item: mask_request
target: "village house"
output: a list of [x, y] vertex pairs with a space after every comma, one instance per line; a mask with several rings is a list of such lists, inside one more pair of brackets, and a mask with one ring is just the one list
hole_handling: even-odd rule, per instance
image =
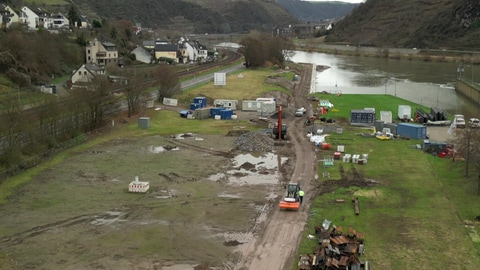
[[19, 21], [19, 17], [17, 13], [10, 7], [6, 5], [0, 4], [0, 18], [1, 26], [2, 28], [6, 28], [10, 27], [13, 23], [18, 23]]
[[140, 46], [138, 45], [135, 49], [131, 51], [131, 54], [134, 54], [135, 56], [136, 61], [142, 62], [143, 63], [148, 64], [152, 63], [152, 56], [151, 51], [142, 46]]
[[192, 42], [182, 37], [179, 42], [180, 51], [182, 59], [182, 63], [194, 62], [201, 61], [207, 59], [208, 55], [208, 52], [207, 47], [201, 44], [197, 41]]
[[71, 76], [71, 83], [74, 85], [80, 83], [90, 83], [96, 76], [101, 75], [106, 75], [106, 70], [105, 66], [101, 66], [96, 64], [83, 64], [81, 67], [74, 71], [72, 75]]
[[118, 51], [116, 45], [112, 43], [108, 42], [100, 42], [95, 38], [94, 40], [89, 42], [86, 47], [86, 63], [92, 64], [96, 64], [101, 66], [105, 66], [113, 64], [118, 64]]
[[178, 45], [176, 44], [172, 44], [166, 41], [162, 41], [158, 40], [155, 42], [154, 55], [155, 59], [158, 61], [162, 61], [163, 58], [165, 62], [169, 59], [173, 60], [176, 63], [178, 63], [178, 59], [177, 55], [178, 51]]

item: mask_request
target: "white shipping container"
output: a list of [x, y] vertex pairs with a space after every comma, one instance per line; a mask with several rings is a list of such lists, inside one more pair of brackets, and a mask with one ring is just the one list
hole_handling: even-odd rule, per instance
[[398, 118], [401, 119], [411, 119], [411, 106], [407, 105], [399, 105], [398, 110]]
[[380, 111], [380, 120], [384, 122], [385, 123], [392, 123], [392, 112], [390, 111]]

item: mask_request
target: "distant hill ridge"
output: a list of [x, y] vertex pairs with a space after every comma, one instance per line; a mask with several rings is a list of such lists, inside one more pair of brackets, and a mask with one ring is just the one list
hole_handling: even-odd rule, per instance
[[[387, 47], [446, 48], [464, 48], [480, 50], [480, 2], [476, 0], [370, 0], [358, 5], [339, 2], [312, 2], [296, 0], [165, 0], [158, 1], [144, 0], [111, 0], [107, 1], [89, 0], [73, 1], [81, 14], [86, 15], [92, 19], [122, 19], [142, 24], [143, 27], [173, 31], [183, 34], [199, 33], [245, 33], [255, 30], [269, 32], [276, 26], [282, 26], [304, 22], [316, 22], [326, 19], [345, 17], [337, 23], [326, 38], [326, 42], [337, 42], [358, 45], [369, 45]], [[39, 0], [31, 4], [48, 6], [48, 1]], [[71, 4], [65, 1], [65, 11]]]
[[326, 38], [326, 42], [340, 42], [361, 45], [369, 45], [391, 47], [442, 48], [475, 48], [480, 49], [480, 4], [478, 0], [421, 0], [417, 1], [405, 0], [368, 0], [352, 11], [352, 13], [336, 24], [330, 35]]

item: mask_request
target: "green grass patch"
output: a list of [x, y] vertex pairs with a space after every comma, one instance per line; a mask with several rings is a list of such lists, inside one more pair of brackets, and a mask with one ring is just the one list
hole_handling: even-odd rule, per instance
[[[176, 96], [180, 104], [185, 107], [193, 101], [194, 97], [201, 96], [205, 96], [212, 99], [229, 99], [241, 101], [242, 100], [253, 100], [261, 95], [262, 93], [274, 91], [284, 91], [289, 93], [289, 91], [279, 86], [268, 84], [265, 81], [268, 76], [276, 76], [279, 74], [283, 74], [284, 72], [275, 71], [271, 69], [261, 69], [259, 70], [243, 70], [240, 72], [234, 73], [227, 76], [227, 84], [224, 86], [214, 86], [213, 82], [212, 82], [189, 89]], [[287, 72], [292, 74], [293, 78], [293, 72]], [[289, 76], [291, 75], [281, 75], [284, 76]]]
[[349, 120], [351, 110], [362, 110], [365, 108], [375, 108], [376, 115], [376, 119], [380, 119], [380, 111], [392, 111], [392, 117], [396, 117], [399, 105], [407, 105], [411, 106], [413, 112], [416, 108], [420, 108], [426, 111], [430, 111], [430, 108], [398, 97], [394, 97], [390, 95], [366, 95], [356, 94], [340, 95], [316, 93], [311, 96], [315, 96], [322, 100], [328, 100], [334, 104], [334, 108], [329, 110], [327, 117], [339, 118]]
[[[354, 169], [365, 177], [378, 182], [377, 186], [369, 188], [361, 187], [339, 188], [334, 191], [316, 197], [311, 208], [311, 215], [304, 233], [300, 249], [301, 254], [312, 253], [317, 243], [307, 238], [307, 234], [314, 234], [314, 227], [321, 225], [324, 219], [332, 220], [333, 224], [343, 227], [344, 231], [350, 227], [365, 233], [367, 253], [360, 259], [370, 261], [378, 269], [410, 269], [441, 268], [447, 265], [463, 265], [463, 269], [474, 269], [480, 262], [480, 244], [475, 240], [480, 226], [465, 227], [463, 220], [471, 220], [480, 213], [480, 197], [478, 193], [478, 184], [477, 173], [471, 168], [470, 177], [465, 177], [465, 162], [435, 157], [415, 148], [415, 144], [421, 144], [421, 140], [398, 139], [386, 141], [361, 136], [362, 133], [371, 133], [373, 128], [350, 127], [346, 126], [342, 134], [333, 134], [326, 139], [335, 150], [337, 145], [344, 145], [346, 153], [368, 154], [368, 164], [361, 165], [336, 161], [335, 166], [327, 169], [332, 179], [339, 179], [340, 165], [346, 171]], [[329, 112], [330, 117], [349, 119], [350, 109], [362, 109], [366, 107], [375, 107], [378, 119], [380, 110], [394, 112], [399, 105], [409, 105], [415, 108], [422, 106], [392, 96], [376, 95], [344, 95], [338, 96], [317, 94], [322, 99], [329, 99], [339, 112]], [[355, 216], [351, 197], [358, 197], [360, 201], [360, 215]], [[332, 151], [323, 151], [325, 155], [333, 155]], [[339, 198], [345, 199], [344, 203], [335, 202]], [[321, 177], [323, 168], [319, 165], [319, 174]], [[319, 181], [327, 181], [323, 178], [319, 177]]]

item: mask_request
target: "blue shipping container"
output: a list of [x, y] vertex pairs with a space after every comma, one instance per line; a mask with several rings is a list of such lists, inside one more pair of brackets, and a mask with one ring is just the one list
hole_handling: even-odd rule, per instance
[[210, 109], [210, 116], [211, 118], [215, 118], [216, 115], [220, 115], [221, 110], [222, 110], [226, 109], [222, 107], [213, 107], [211, 108]]
[[397, 126], [397, 135], [403, 137], [415, 139], [426, 139], [427, 135], [426, 126], [416, 124], [406, 123], [399, 123]]
[[224, 109], [220, 111], [221, 119], [224, 120], [231, 119], [232, 115], [233, 115], [233, 111], [229, 109]]
[[197, 103], [191, 103], [190, 106], [190, 110], [195, 110], [201, 108], [201, 104]]
[[193, 103], [197, 103], [200, 104], [200, 108], [203, 108], [207, 106], [207, 98], [205, 97], [196, 97], [195, 96], [194, 101]]

